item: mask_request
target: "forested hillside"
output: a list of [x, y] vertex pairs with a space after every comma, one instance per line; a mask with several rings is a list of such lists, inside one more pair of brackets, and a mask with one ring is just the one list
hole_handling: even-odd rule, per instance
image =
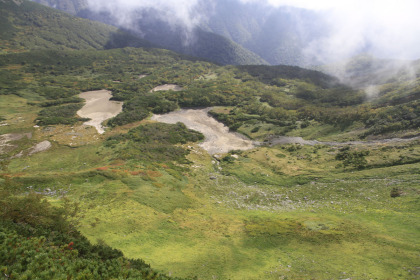
[[130, 46], [141, 47], [150, 47], [153, 45], [146, 41], [110, 26], [100, 23], [74, 17], [62, 12], [28, 1], [16, 1], [6, 0], [0, 2], [0, 33], [1, 37], [0, 52], [5, 53], [20, 52], [39, 49], [71, 50], [88, 49], [105, 49]]

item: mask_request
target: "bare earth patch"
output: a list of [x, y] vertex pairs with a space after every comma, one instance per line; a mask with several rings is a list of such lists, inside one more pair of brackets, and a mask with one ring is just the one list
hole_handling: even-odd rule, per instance
[[204, 142], [199, 145], [211, 154], [226, 153], [231, 150], [245, 150], [254, 148], [254, 143], [238, 133], [229, 132], [229, 128], [208, 115], [209, 108], [205, 109], [201, 109], [197, 110], [189, 109], [184, 109], [166, 114], [162, 115], [154, 115], [151, 119], [156, 121], [173, 124], [180, 122], [184, 123], [189, 128], [200, 132], [204, 134], [205, 138]]
[[25, 137], [26, 137], [29, 139], [33, 138], [32, 137], [32, 133], [25, 133], [17, 134], [19, 133], [16, 133], [12, 134], [6, 134], [0, 135], [0, 154], [1, 154], [12, 151], [13, 150], [18, 147], [17, 146], [17, 145], [12, 144], [9, 142], [17, 141]]
[[44, 141], [37, 144], [30, 149], [28, 155], [31, 155], [36, 153], [43, 152], [51, 148], [52, 144], [48, 141]]
[[177, 91], [181, 91], [183, 88], [181, 86], [173, 84], [163, 84], [165, 85], [158, 86], [152, 89], [151, 92], [162, 91], [166, 91], [170, 90]]
[[79, 98], [80, 97], [86, 100], [85, 106], [76, 113], [81, 117], [86, 118], [90, 118], [91, 120], [83, 124], [87, 125], [94, 126], [100, 134], [105, 133], [103, 125], [102, 127], [102, 122], [115, 116], [119, 114], [122, 110], [122, 102], [110, 101], [110, 99], [112, 96], [110, 91], [104, 90], [100, 90], [98, 91], [94, 91], [86, 92], [79, 94]]

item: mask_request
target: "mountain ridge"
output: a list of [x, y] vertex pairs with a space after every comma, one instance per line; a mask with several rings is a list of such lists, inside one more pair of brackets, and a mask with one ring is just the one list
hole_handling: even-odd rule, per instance
[[[4, 0], [0, 2], [1, 11], [0, 18], [2, 25], [0, 29], [2, 42], [1, 52], [15, 52], [46, 48], [66, 50], [75, 49], [102, 49], [124, 47], [128, 46], [145, 47], [150, 47], [154, 46], [153, 44], [114, 27], [109, 26], [105, 24], [75, 17], [63, 12], [43, 6], [31, 1], [21, 1], [19, 5], [15, 1]], [[66, 34], [62, 33], [66, 30]], [[118, 43], [116, 38], [119, 38]]]
[[[142, 37], [156, 46], [178, 52], [187, 55], [200, 57], [223, 65], [232, 64], [232, 65], [245, 64], [269, 64], [257, 55], [231, 40], [215, 33], [206, 31], [198, 27], [191, 30], [185, 31], [185, 27], [181, 25], [177, 25], [173, 26], [160, 18], [159, 11], [150, 9], [145, 11], [132, 11], [133, 15], [138, 18], [134, 25], [142, 29], [132, 28], [127, 29], [135, 36]], [[62, 10], [80, 17], [106, 23], [123, 29], [125, 25], [119, 25], [117, 20], [112, 13], [106, 12], [97, 12], [89, 9], [86, 1], [73, 0], [51, 0], [47, 1], [41, 0], [33, 0], [33, 1]], [[67, 8], [71, 6], [78, 7], [77, 9]], [[80, 4], [78, 5], [74, 4], [74, 1]], [[191, 37], [189, 40], [185, 37]]]

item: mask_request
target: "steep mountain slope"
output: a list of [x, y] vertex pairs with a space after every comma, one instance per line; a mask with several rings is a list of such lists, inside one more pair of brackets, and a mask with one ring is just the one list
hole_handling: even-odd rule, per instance
[[133, 19], [134, 24], [128, 27], [123, 24], [119, 24], [118, 18], [110, 12], [98, 12], [91, 10], [86, 6], [86, 2], [63, 0], [48, 1], [35, 0], [37, 2], [66, 11], [73, 14], [73, 10], [67, 7], [72, 6], [79, 7], [76, 12], [78, 16], [102, 22], [119, 27], [127, 28], [134, 33], [158, 46], [188, 55], [200, 57], [223, 65], [230, 64], [236, 65], [241, 64], [267, 64], [267, 62], [257, 55], [231, 40], [219, 35], [196, 28], [190, 30], [180, 22], [174, 25], [162, 19], [159, 11], [152, 9], [136, 11], [127, 11], [129, 17]]
[[219, 1], [207, 2], [203, 1], [198, 10], [207, 11], [211, 11], [208, 16], [208, 20], [202, 23], [204, 28], [208, 30], [224, 36], [233, 40], [248, 49], [258, 54], [272, 65], [284, 64], [289, 65], [307, 65], [314, 61], [308, 61], [304, 51], [311, 41], [326, 35], [328, 29], [321, 14], [311, 11], [291, 7], [275, 8], [269, 6], [258, 2], [244, 3], [237, 0], [231, 0], [223, 1]]
[[[130, 23], [127, 28], [156, 44], [175, 51], [190, 55], [194, 55], [223, 64], [268, 64], [305, 65], [316, 62], [305, 57], [305, 49], [311, 41], [325, 36], [328, 30], [321, 14], [301, 9], [288, 7], [284, 8], [274, 8], [262, 3], [245, 3], [237, 0], [200, 1], [194, 12], [205, 18], [192, 29], [181, 24], [174, 26], [172, 17], [170, 22], [161, 15], [162, 11], [152, 9], [129, 11], [123, 16], [130, 18]], [[33, 0], [83, 17], [111, 24], [119, 23], [118, 18], [112, 15], [112, 11], [103, 11], [99, 13], [89, 8], [88, 1], [74, 0]], [[213, 52], [206, 48], [207, 44], [213, 46]], [[120, 26], [124, 26], [124, 22]]]
[[77, 15], [77, 13], [87, 8], [89, 3], [85, 0], [37, 0], [33, 2], [35, 2], [61, 10], [73, 15]]
[[0, 27], [0, 51], [4, 53], [13, 52], [18, 52], [43, 48], [64, 50], [79, 49], [101, 49], [130, 46], [145, 47], [149, 47], [153, 46], [151, 43], [125, 32], [118, 30], [117, 28], [100, 23], [74, 17], [62, 12], [28, 1], [20, 1], [5, 0], [0, 2], [0, 22], [2, 23]]

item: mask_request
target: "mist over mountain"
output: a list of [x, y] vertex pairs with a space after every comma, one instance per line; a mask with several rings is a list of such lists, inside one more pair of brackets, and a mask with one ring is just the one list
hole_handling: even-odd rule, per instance
[[[318, 65], [340, 61], [362, 54], [368, 54], [381, 58], [416, 59], [420, 57], [420, 51], [415, 47], [420, 41], [415, 35], [420, 31], [420, 25], [413, 12], [419, 5], [416, 1], [406, 0], [401, 2], [391, 1], [384, 3], [373, 1], [366, 3], [359, 1], [342, 1], [335, 3], [328, 1], [313, 4], [309, 1], [285, 1], [281, 0], [261, 1], [246, 0], [142, 1], [119, 0], [108, 2], [93, 0], [35, 0], [39, 2], [87, 18], [102, 21], [132, 31], [154, 43], [173, 50], [210, 59], [208, 50], [203, 51], [196, 45], [198, 41], [211, 42], [219, 42], [224, 46], [235, 49], [240, 49], [245, 56], [253, 58], [233, 62], [233, 64], [249, 63], [254, 64], [264, 63], [261, 58], [273, 65], [282, 64], [303, 66]], [[237, 43], [232, 45], [227, 39]], [[218, 63], [227, 63], [219, 59]]]
[[229, 38], [256, 53], [273, 65], [283, 64], [303, 66], [319, 62], [312, 57], [307, 56], [305, 52], [312, 42], [327, 35], [329, 31], [329, 27], [322, 14], [314, 11], [292, 7], [281, 7], [277, 8], [257, 2], [246, 3], [236, 0], [230, 0], [226, 1], [216, 1], [204, 4], [201, 8], [203, 10], [212, 10], [206, 22], [201, 23], [204, 27], [211, 31]]
[[382, 84], [389, 80], [397, 79], [414, 78], [418, 70], [411, 61], [420, 57], [420, 49], [415, 47], [420, 44], [420, 38], [415, 35], [420, 33], [420, 25], [413, 11], [420, 7], [418, 1], [404, 0], [400, 3], [389, 1], [385, 3], [374, 1], [367, 3], [360, 1], [322, 2], [273, 0], [267, 1], [242, 0], [146, 1], [117, 0], [109, 2], [93, 0], [34, 0], [37, 2], [60, 9], [77, 16], [102, 22], [121, 28], [158, 46], [184, 54], [199, 57], [221, 64], [245, 65], [252, 64], [292, 65], [319, 70], [339, 77], [341, 81], [356, 87], [364, 87], [373, 84]]

